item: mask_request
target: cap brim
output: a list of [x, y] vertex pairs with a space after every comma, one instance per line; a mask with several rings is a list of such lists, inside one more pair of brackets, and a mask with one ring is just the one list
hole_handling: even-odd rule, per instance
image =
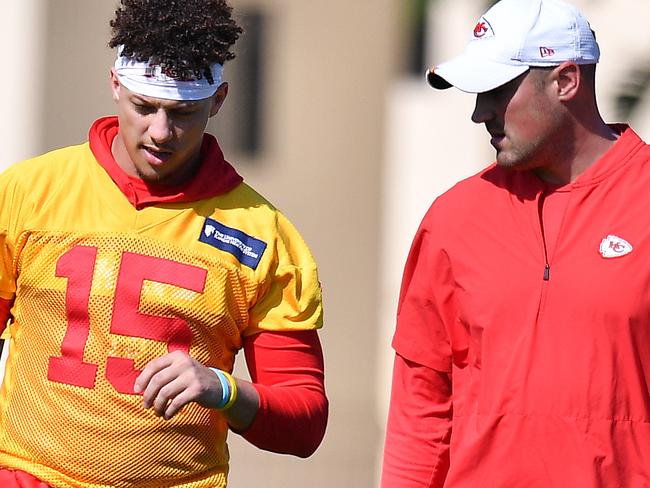
[[435, 89], [445, 89], [453, 86], [464, 92], [473, 93], [483, 93], [499, 87], [529, 70], [529, 66], [520, 64], [516, 65], [504, 64], [464, 54], [430, 69], [426, 74], [427, 81]]
[[431, 87], [442, 90], [443, 89], [447, 89], [452, 87], [452, 85], [439, 75], [436, 72], [436, 68], [432, 67], [427, 71], [426, 76], [428, 82]]

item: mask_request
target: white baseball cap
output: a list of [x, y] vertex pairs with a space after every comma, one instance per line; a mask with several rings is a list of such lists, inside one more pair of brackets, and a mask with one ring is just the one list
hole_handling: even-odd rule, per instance
[[558, 65], [565, 61], [572, 61], [578, 64], [595, 64], [599, 61], [600, 50], [588, 22], [576, 7], [558, 0], [500, 0], [479, 19], [464, 52], [455, 58], [429, 69], [426, 75], [430, 85], [438, 90], [453, 86], [468, 93], [480, 93], [492, 90], [512, 80], [532, 67], [545, 67]]

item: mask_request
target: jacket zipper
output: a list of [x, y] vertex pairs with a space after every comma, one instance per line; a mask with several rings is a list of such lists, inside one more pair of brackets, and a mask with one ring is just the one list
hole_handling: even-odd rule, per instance
[[543, 214], [543, 208], [544, 202], [546, 195], [544, 191], [540, 195], [538, 202], [538, 214], [541, 233], [543, 249], [545, 267], [544, 265], [543, 281], [550, 281], [550, 265], [548, 261], [548, 256], [547, 247], [544, 229]]

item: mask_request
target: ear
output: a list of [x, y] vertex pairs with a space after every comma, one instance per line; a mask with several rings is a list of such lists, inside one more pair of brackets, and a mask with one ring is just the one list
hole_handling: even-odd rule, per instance
[[210, 117], [212, 117], [218, 113], [222, 106], [227, 96], [229, 87], [227, 82], [225, 82], [220, 85], [215, 93], [212, 98], [212, 105], [210, 113]]
[[558, 66], [553, 72], [554, 80], [556, 85], [558, 100], [565, 102], [575, 98], [578, 93], [582, 81], [580, 68], [575, 62], [567, 61]]
[[110, 78], [112, 97], [114, 102], [116, 103], [119, 101], [120, 91], [120, 83], [116, 73], [115, 68], [111, 68], [110, 73]]

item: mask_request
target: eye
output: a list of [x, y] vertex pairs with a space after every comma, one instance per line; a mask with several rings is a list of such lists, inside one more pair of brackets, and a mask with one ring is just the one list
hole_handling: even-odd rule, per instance
[[174, 115], [178, 117], [189, 117], [193, 115], [198, 111], [195, 107], [188, 107], [186, 108], [178, 109], [174, 111]]
[[134, 108], [137, 113], [144, 115], [149, 114], [155, 111], [156, 110], [153, 106], [139, 103], [133, 103]]

